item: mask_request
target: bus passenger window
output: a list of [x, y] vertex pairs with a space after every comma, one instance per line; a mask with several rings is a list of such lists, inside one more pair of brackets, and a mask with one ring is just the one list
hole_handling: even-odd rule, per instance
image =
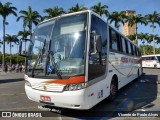
[[132, 55], [131, 46], [130, 42], [128, 40], [128, 54]]
[[135, 51], [133, 44], [131, 42], [131, 49], [133, 57], [135, 54], [134, 50]]
[[123, 53], [127, 54], [125, 53], [127, 53], [127, 49], [125, 40], [122, 36], [121, 38], [122, 42], [122, 49]]
[[111, 29], [110, 32], [110, 48], [114, 50], [118, 51], [118, 37], [116, 33], [116, 32]]
[[135, 45], [135, 56], [139, 56], [137, 54], [137, 47]]

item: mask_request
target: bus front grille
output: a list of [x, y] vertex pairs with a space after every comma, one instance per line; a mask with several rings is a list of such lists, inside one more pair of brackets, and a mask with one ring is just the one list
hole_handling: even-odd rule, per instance
[[44, 91], [57, 92], [62, 92], [64, 88], [65, 85], [55, 84], [47, 84], [39, 83], [35, 83], [37, 84], [33, 84], [32, 87], [34, 89]]

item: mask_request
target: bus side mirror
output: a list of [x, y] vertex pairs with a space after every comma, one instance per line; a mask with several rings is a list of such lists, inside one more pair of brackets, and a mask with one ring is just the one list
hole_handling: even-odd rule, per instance
[[100, 35], [97, 35], [95, 31], [92, 31], [91, 34], [91, 39], [90, 39], [93, 43], [93, 50], [91, 51], [91, 55], [98, 53], [102, 51], [102, 40]]
[[[24, 57], [28, 57], [27, 52], [28, 49], [26, 47], [26, 42], [28, 41], [32, 43], [32, 41], [28, 39], [23, 39], [25, 40], [21, 40], [19, 44], [19, 55]], [[23, 46], [24, 46], [24, 47], [23, 48]]]
[[97, 35], [96, 38], [96, 49], [98, 53], [101, 52], [102, 52], [102, 40], [100, 35]]

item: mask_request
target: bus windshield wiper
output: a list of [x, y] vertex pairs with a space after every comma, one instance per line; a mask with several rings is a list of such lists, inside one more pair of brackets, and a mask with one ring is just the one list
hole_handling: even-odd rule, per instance
[[35, 63], [32, 69], [32, 77], [34, 77], [34, 71], [37, 65], [39, 60], [43, 55], [44, 49], [46, 45], [46, 40], [45, 40], [42, 48], [39, 52], [38, 58], [37, 58]]
[[55, 64], [55, 60], [54, 55], [52, 51], [48, 51], [49, 57], [53, 66], [54, 66], [55, 71], [57, 75], [61, 80], [62, 78], [60, 71], [58, 71], [58, 67], [56, 63]]

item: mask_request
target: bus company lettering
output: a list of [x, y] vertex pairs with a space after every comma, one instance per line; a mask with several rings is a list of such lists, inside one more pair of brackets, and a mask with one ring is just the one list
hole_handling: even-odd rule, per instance
[[135, 63], [139, 60], [133, 58], [121, 57], [121, 62], [124, 63]]

